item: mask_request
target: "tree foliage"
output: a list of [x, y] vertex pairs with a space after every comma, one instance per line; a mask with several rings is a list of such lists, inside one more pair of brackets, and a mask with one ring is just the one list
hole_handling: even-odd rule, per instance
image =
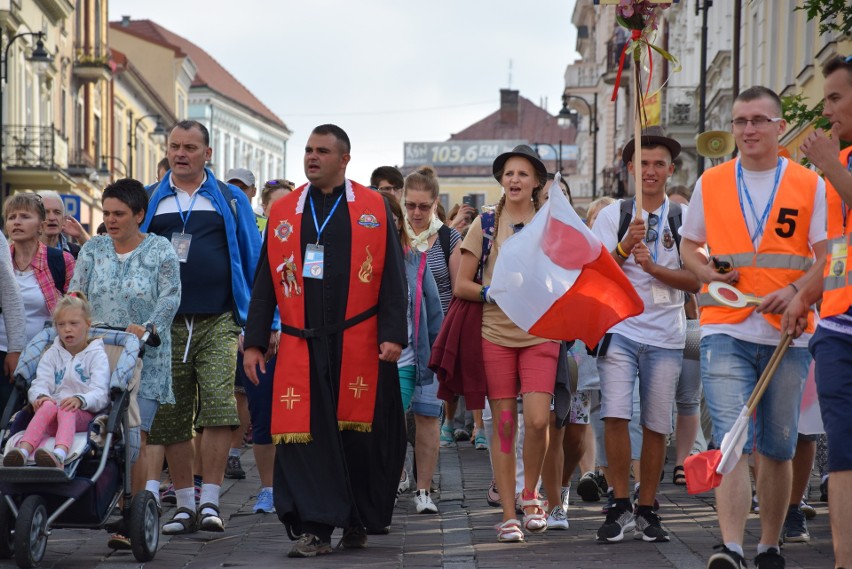
[[852, 33], [852, 12], [848, 5], [848, 0], [805, 0], [804, 5], [796, 7], [796, 10], [806, 10], [808, 21], [818, 18], [820, 34], [826, 34], [833, 31], [845, 35]]
[[830, 122], [822, 115], [823, 107], [823, 102], [821, 101], [810, 107], [802, 94], [795, 94], [782, 97], [782, 114], [787, 123], [796, 128], [812, 125], [816, 128], [827, 129], [831, 128]]

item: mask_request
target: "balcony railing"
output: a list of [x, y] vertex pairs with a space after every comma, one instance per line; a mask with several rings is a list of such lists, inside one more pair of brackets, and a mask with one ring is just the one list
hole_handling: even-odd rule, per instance
[[3, 129], [3, 136], [2, 163], [4, 167], [11, 168], [61, 169], [67, 166], [67, 142], [59, 134], [55, 128], [47, 126], [6, 125]]

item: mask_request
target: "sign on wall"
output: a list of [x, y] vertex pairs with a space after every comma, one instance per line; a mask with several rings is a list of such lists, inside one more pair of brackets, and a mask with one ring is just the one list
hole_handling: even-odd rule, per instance
[[482, 140], [476, 141], [467, 140], [463, 141], [427, 142], [404, 142], [404, 166], [411, 166], [429, 164], [435, 166], [491, 166], [495, 158], [501, 154], [510, 151], [519, 144], [527, 144], [526, 140]]
[[60, 196], [62, 199], [66, 213], [66, 215], [73, 217], [78, 221], [81, 221], [81, 197], [73, 194], [61, 194]]

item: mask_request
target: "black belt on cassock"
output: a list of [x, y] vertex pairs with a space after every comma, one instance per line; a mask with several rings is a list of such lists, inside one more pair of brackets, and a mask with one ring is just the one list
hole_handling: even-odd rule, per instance
[[344, 321], [333, 324], [312, 328], [305, 328], [301, 329], [281, 324], [281, 332], [288, 335], [305, 339], [314, 338], [335, 334], [358, 324], [378, 314], [378, 304], [374, 306]]

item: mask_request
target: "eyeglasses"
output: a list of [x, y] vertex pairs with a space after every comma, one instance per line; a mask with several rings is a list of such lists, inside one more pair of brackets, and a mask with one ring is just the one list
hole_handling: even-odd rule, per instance
[[425, 213], [430, 211], [434, 205], [434, 201], [429, 204], [417, 204], [410, 202], [405, 202], [405, 206], [406, 210], [412, 212], [416, 210]]
[[649, 228], [646, 233], [645, 242], [652, 242], [656, 241], [658, 237], [658, 233], [657, 229], [655, 229], [659, 222], [659, 217], [655, 214], [649, 214], [648, 220], [648, 224]]
[[782, 120], [781, 116], [772, 118], [763, 116], [759, 116], [751, 119], [739, 118], [732, 120], [731, 123], [735, 129], [744, 129], [750, 122], [755, 129], [761, 129], [767, 127], [771, 123], [776, 123]]
[[388, 185], [386, 186], [380, 186], [376, 189], [381, 192], [394, 192], [399, 191], [403, 188]]

